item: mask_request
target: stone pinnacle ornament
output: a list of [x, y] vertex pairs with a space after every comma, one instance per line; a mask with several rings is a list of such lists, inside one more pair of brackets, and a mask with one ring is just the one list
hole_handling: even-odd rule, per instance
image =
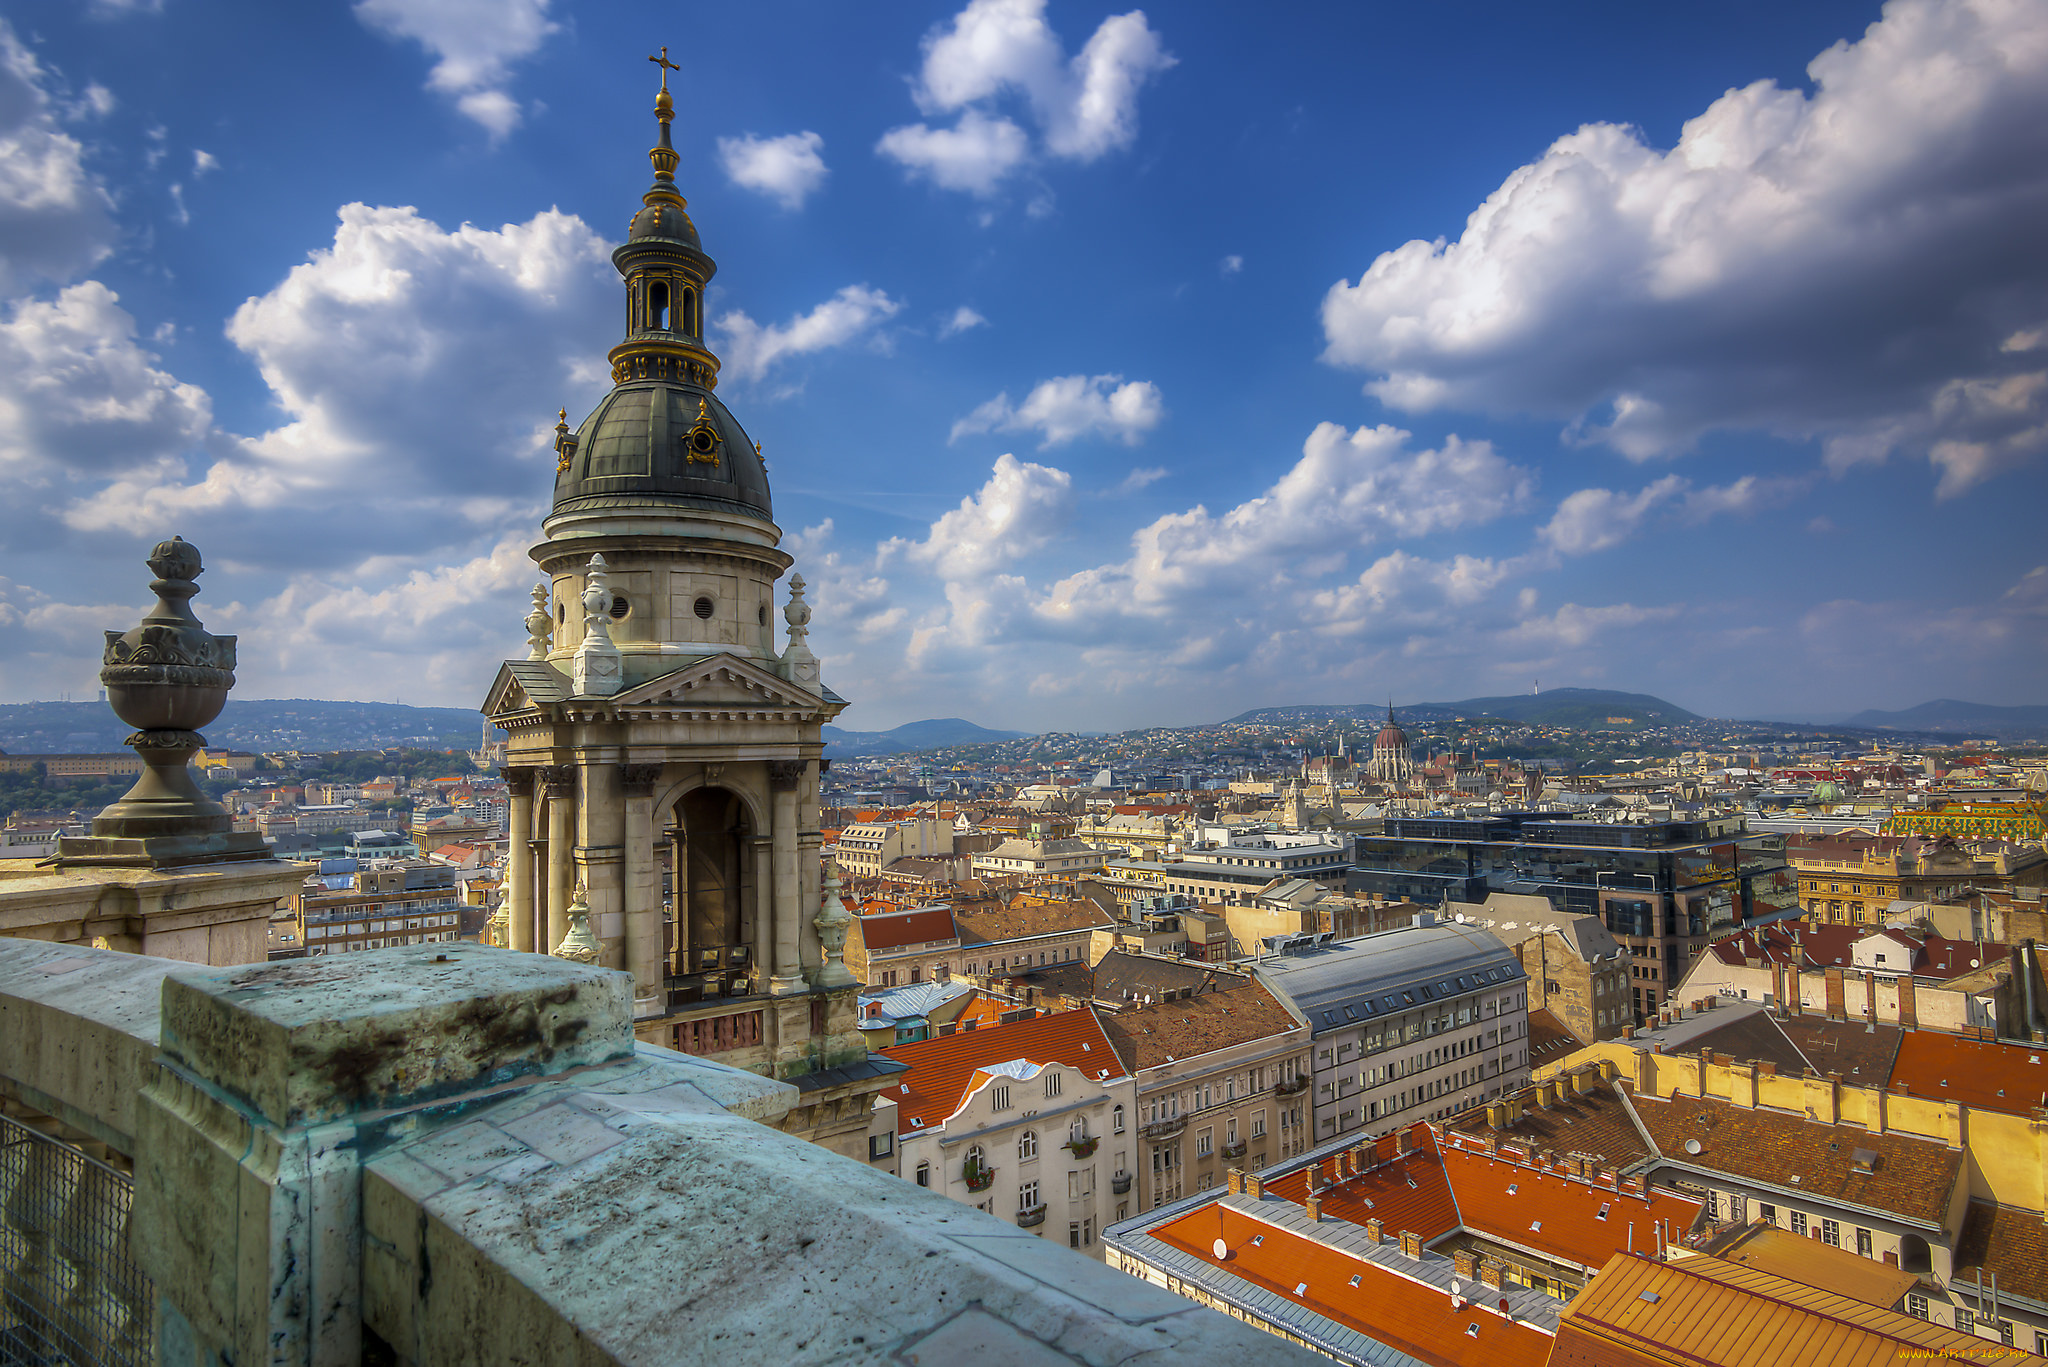
[[189, 607], [203, 563], [196, 548], [176, 537], [155, 547], [147, 562], [156, 576], [150, 585], [158, 600], [137, 626], [126, 632], [107, 631], [101, 678], [114, 714], [136, 730], [126, 741], [144, 761], [144, 772], [127, 794], [95, 818], [92, 837], [60, 842], [59, 862], [159, 865], [270, 858], [269, 849], [255, 832], [234, 833], [231, 814], [200, 792], [188, 769], [191, 755], [207, 743], [198, 730], [218, 718], [235, 681], [236, 637], [209, 634]]

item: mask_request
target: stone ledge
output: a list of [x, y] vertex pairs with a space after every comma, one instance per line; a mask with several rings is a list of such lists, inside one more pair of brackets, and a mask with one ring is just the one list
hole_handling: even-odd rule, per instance
[[692, 1079], [703, 1065], [660, 1050], [644, 1050], [631, 1065], [533, 1085], [513, 1100], [469, 1112], [462, 1124], [392, 1145], [365, 1164], [365, 1323], [409, 1363], [580, 1361], [631, 1364], [958, 1361], [961, 1344], [994, 1345], [996, 1362], [1082, 1363], [1311, 1360], [1272, 1337], [943, 1197], [735, 1115]]
[[164, 984], [162, 1042], [164, 1058], [247, 1105], [271, 1125], [291, 1127], [319, 1123], [352, 1113], [424, 1104], [485, 1085], [609, 1062], [632, 1055], [631, 976], [473, 944], [441, 942], [390, 949], [176, 973]]
[[161, 983], [183, 963], [75, 945], [0, 937], [0, 1090], [131, 1156], [134, 1152], [135, 1096], [153, 1073], [158, 1047]]

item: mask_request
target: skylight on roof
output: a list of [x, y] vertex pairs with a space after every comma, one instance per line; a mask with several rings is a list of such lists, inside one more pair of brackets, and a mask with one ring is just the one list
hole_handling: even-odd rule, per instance
[[1467, 1336], [1477, 1338], [1479, 1331], [1478, 1324], [1475, 1322], [1467, 1325], [1465, 1332]]
[[1603, 1203], [1600, 1207], [1598, 1212], [1595, 1218], [1603, 1221], [1609, 1218], [1611, 1203]]
[[1514, 1195], [1518, 1193], [1518, 1184], [1510, 1184], [1507, 1188], [1507, 1194]]
[[1295, 1292], [1296, 1296], [1305, 1296], [1306, 1292], [1306, 1282], [1296, 1284]]
[[1259, 1234], [1254, 1236], [1251, 1242], [1255, 1247], [1263, 1245], [1263, 1234]]
[[1541, 1220], [1531, 1222], [1530, 1228], [1531, 1232], [1541, 1232], [1542, 1226]]
[[1361, 1286], [1362, 1274], [1354, 1274], [1349, 1281], [1349, 1285], [1355, 1288]]

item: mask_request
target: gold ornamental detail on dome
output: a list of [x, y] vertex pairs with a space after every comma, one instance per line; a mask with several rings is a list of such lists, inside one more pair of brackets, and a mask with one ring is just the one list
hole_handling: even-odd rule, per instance
[[700, 397], [698, 414], [695, 422], [686, 435], [685, 442], [688, 464], [718, 464], [722, 440], [709, 418], [707, 401]]
[[683, 348], [672, 342], [637, 339], [614, 348], [609, 357], [612, 367], [611, 376], [615, 385], [649, 380], [691, 384], [710, 390], [717, 386], [718, 363], [706, 353], [692, 348]]
[[671, 202], [678, 208], [687, 208], [686, 202], [673, 185], [672, 177], [679, 165], [679, 156], [672, 146], [669, 127], [674, 117], [673, 100], [668, 88], [668, 74], [672, 71], [680, 72], [681, 66], [668, 59], [668, 48], [664, 44], [659, 56], [649, 55], [648, 60], [661, 68], [661, 84], [656, 103], [656, 116], [661, 126], [661, 134], [657, 146], [649, 150], [650, 161], [656, 174], [658, 188], [649, 192], [644, 203]]

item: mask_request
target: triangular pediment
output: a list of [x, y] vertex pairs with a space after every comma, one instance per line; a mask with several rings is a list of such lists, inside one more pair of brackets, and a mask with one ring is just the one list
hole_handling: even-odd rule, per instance
[[825, 710], [829, 704], [819, 694], [789, 681], [753, 660], [730, 654], [715, 654], [621, 692], [608, 701], [616, 708], [663, 707], [769, 709], [807, 713]]
[[485, 715], [495, 717], [529, 711], [550, 702], [558, 701], [569, 695], [572, 687], [569, 680], [551, 665], [543, 661], [508, 661], [502, 664], [489, 689], [481, 709]]

